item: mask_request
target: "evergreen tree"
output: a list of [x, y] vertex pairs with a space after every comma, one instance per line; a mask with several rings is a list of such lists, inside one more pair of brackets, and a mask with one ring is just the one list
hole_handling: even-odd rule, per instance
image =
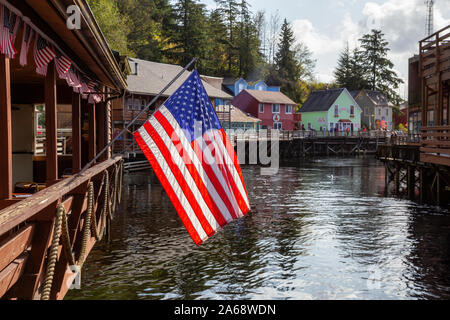
[[247, 1], [241, 0], [240, 8], [241, 10], [241, 20], [239, 24], [238, 37], [237, 41], [239, 57], [239, 71], [238, 75], [241, 77], [248, 78], [255, 69], [260, 60], [261, 56], [259, 50], [260, 44], [258, 36], [258, 31], [254, 22], [251, 18], [251, 15]]
[[395, 90], [398, 89], [403, 80], [397, 76], [397, 73], [393, 70], [394, 64], [387, 58], [387, 54], [389, 51], [389, 43], [384, 38], [384, 34], [379, 30], [372, 30], [371, 33], [364, 35], [360, 40], [362, 49], [362, 59], [364, 62], [367, 69], [367, 79], [370, 89], [379, 91], [383, 93], [392, 101], [397, 101], [401, 99]]
[[296, 92], [297, 83], [300, 79], [300, 70], [299, 65], [295, 58], [294, 44], [295, 40], [292, 28], [285, 18], [285, 20], [281, 28], [280, 38], [278, 46], [278, 50], [275, 56], [275, 77], [281, 83], [281, 91], [293, 99], [298, 99], [298, 92]]
[[195, 57], [199, 58], [199, 63], [198, 67], [200, 72], [204, 71], [204, 58], [206, 57], [208, 44], [206, 31], [207, 22], [205, 10], [205, 5], [198, 3], [198, 0], [178, 0], [175, 4], [174, 9], [176, 25], [172, 31], [172, 36], [171, 40], [174, 45], [168, 51], [176, 62], [181, 65], [185, 65]]
[[208, 44], [205, 61], [204, 60], [205, 73], [212, 76], [224, 76], [226, 73], [228, 60], [226, 56], [228, 40], [227, 39], [227, 29], [223, 20], [223, 16], [219, 10], [212, 10], [207, 18], [207, 26], [206, 30], [207, 36], [207, 42]]
[[350, 90], [354, 90], [353, 88], [349, 88], [353, 85], [351, 84], [352, 70], [352, 62], [354, 62], [351, 55], [349, 47], [347, 43], [344, 49], [340, 54], [338, 61], [338, 64], [334, 72], [334, 76], [337, 84], [341, 87], [346, 88]]
[[336, 83], [339, 87], [347, 88], [349, 90], [361, 90], [367, 88], [367, 79], [366, 81], [367, 71], [362, 57], [362, 53], [357, 47], [351, 53], [347, 43], [338, 60], [338, 65], [334, 71], [334, 75]]
[[236, 19], [240, 14], [240, 6], [237, 0], [215, 0], [217, 4], [219, 12], [224, 16], [224, 21], [226, 25], [227, 29], [227, 50], [226, 54], [227, 56], [228, 68], [227, 72], [230, 77], [238, 72], [232, 68], [236, 66], [235, 57], [236, 59], [236, 50], [237, 48], [235, 35], [237, 26]]
[[299, 70], [297, 62], [295, 58], [294, 46], [295, 40], [292, 28], [285, 18], [281, 30], [280, 39], [278, 47], [278, 51], [275, 57], [275, 63], [276, 69], [280, 77], [289, 82], [296, 82], [299, 78]]

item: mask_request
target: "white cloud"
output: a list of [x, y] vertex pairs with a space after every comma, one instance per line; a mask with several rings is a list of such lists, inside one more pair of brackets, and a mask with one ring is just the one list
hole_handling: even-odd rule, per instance
[[[336, 64], [338, 56], [347, 41], [352, 49], [360, 37], [372, 29], [381, 29], [390, 45], [389, 57], [394, 63], [399, 76], [404, 79], [406, 85], [408, 74], [408, 58], [418, 52], [418, 42], [425, 37], [425, 26], [426, 8], [423, 0], [387, 0], [382, 3], [368, 2], [364, 5], [360, 21], [354, 21], [348, 13], [335, 27], [332, 34], [328, 31], [320, 31], [311, 21], [306, 19], [292, 21], [293, 28], [297, 39], [307, 44], [317, 60], [317, 66], [319, 77], [323, 82], [331, 78], [332, 71]], [[436, 1], [435, 10], [435, 31], [450, 24], [450, 11], [449, 0]], [[355, 0], [341, 0], [338, 5], [349, 4]], [[405, 90], [403, 86], [399, 91], [403, 97]]]

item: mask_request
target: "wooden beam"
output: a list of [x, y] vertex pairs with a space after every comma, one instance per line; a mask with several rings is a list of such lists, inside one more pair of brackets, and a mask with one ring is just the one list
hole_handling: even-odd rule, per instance
[[89, 104], [87, 106], [88, 110], [89, 124], [89, 145], [88, 147], [89, 151], [88, 156], [89, 154], [89, 161], [93, 160], [95, 157], [97, 153], [96, 152], [96, 146], [97, 142], [96, 135], [96, 118], [95, 105]]
[[0, 297], [1, 297], [18, 282], [24, 271], [28, 257], [28, 254], [24, 254], [19, 257], [12, 263], [10, 265], [0, 272]]
[[82, 168], [81, 152], [81, 103], [80, 94], [73, 92], [72, 97], [72, 170], [73, 174], [80, 172]]
[[0, 199], [8, 199], [12, 197], [12, 141], [11, 118], [11, 105], [10, 60], [6, 55], [0, 54], [0, 151], [1, 149], [0, 158]]
[[58, 167], [57, 144], [57, 102], [56, 79], [56, 72], [54, 60], [48, 65], [47, 75], [45, 81], [45, 101], [46, 123], [46, 182], [48, 186], [54, 183], [58, 178]]
[[12, 235], [0, 242], [0, 270], [2, 270], [12, 262], [26, 250], [31, 244], [34, 228], [33, 224], [28, 226], [17, 233]]

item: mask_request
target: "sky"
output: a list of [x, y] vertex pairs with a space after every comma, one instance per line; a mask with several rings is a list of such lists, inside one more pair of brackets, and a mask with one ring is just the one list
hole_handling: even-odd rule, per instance
[[[248, 0], [253, 13], [262, 10], [266, 11], [266, 20], [269, 20], [271, 15], [277, 11], [282, 19], [286, 18], [292, 25], [297, 40], [306, 44], [311, 51], [316, 62], [316, 75], [319, 81], [328, 82], [333, 81], [333, 71], [336, 66], [339, 55], [348, 41], [351, 50], [355, 47], [362, 35], [374, 28], [381, 29], [390, 45], [389, 57], [395, 65], [394, 69], [405, 82], [399, 90], [399, 94], [405, 98], [407, 94], [408, 64], [408, 58], [418, 53], [418, 42], [427, 36], [426, 31], [426, 6], [424, 0], [313, 0]], [[434, 13], [434, 28], [438, 30], [450, 24], [450, 0], [435, 0]], [[211, 9], [216, 7], [214, 0], [200, 0]]]

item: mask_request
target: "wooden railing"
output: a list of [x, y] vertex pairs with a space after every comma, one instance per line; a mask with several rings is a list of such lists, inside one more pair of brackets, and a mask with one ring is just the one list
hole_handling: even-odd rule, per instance
[[441, 74], [441, 80], [446, 80], [450, 79], [450, 26], [447, 26], [428, 37], [420, 42], [420, 68], [421, 76], [424, 78], [427, 85], [435, 83], [439, 81], [439, 74]]
[[422, 138], [420, 152], [421, 150], [421, 162], [432, 163], [440, 165], [450, 166], [450, 126], [436, 126], [434, 127], [430, 127], [422, 128]]
[[[76, 257], [78, 266], [82, 266], [88, 254], [97, 240], [101, 240], [103, 232], [108, 230], [109, 223], [116, 204], [120, 198], [120, 194], [122, 174], [122, 157], [115, 157], [96, 165], [80, 175], [67, 178], [23, 200], [6, 200], [0, 201], [0, 236], [0, 298], [13, 299], [37, 299], [41, 297], [43, 283], [50, 285], [48, 295], [50, 299], [63, 299], [72, 283], [74, 275], [69, 267], [71, 259], [66, 252], [71, 252]], [[54, 237], [58, 222], [55, 215], [62, 210], [66, 213], [68, 238]], [[49, 266], [50, 250], [52, 243], [57, 243], [53, 251], [55, 259], [55, 264]]]

